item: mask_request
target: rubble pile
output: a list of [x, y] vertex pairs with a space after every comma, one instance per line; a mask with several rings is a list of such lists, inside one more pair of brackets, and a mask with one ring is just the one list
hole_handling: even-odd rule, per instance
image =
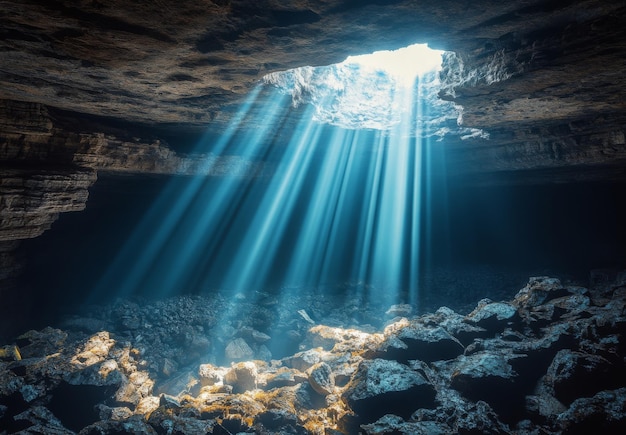
[[555, 278], [535, 277], [510, 301], [483, 300], [466, 316], [444, 306], [433, 313], [412, 316], [412, 306], [376, 307], [348, 299], [334, 305], [322, 295], [302, 306], [302, 300], [280, 301], [268, 294], [251, 299], [240, 296], [182, 297], [142, 304], [120, 301], [89, 316], [69, 318], [61, 327], [26, 332], [0, 351], [0, 433], [91, 434], [242, 434], [450, 434], [454, 433], [543, 434], [624, 433], [626, 426], [626, 272], [613, 282], [584, 287], [565, 285]]

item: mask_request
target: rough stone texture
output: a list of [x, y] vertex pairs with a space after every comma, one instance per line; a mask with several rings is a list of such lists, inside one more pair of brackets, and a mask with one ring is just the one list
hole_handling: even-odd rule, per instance
[[431, 384], [421, 374], [398, 362], [379, 359], [368, 361], [363, 361], [343, 394], [344, 399], [362, 418], [366, 418], [371, 421], [388, 413], [393, 413], [407, 418], [407, 411], [411, 412], [410, 408], [429, 408], [434, 407], [435, 390]]
[[[444, 60], [441, 97], [463, 106], [462, 125], [486, 130], [490, 137], [446, 140], [448, 173], [471, 176], [472, 182], [545, 182], [624, 178], [626, 160], [625, 35], [626, 9], [621, 3], [596, 0], [565, 2], [483, 0], [469, 4], [463, 1], [290, 1], [286, 2], [241, 0], [100, 2], [57, 0], [51, 2], [3, 0], [0, 4], [0, 155], [4, 179], [33, 178], [32, 167], [63, 171], [62, 178], [72, 184], [77, 209], [84, 203], [85, 187], [96, 178], [76, 177], [76, 167], [130, 173], [188, 173], [264, 175], [273, 171], [260, 161], [249, 161], [237, 155], [187, 155], [176, 151], [181, 133], [198, 136], [207, 127], [215, 136], [223, 133], [244, 97], [266, 73], [307, 65], [328, 65], [354, 55], [421, 42], [449, 51]], [[35, 236], [51, 224], [52, 210], [26, 220], [3, 216], [3, 238], [11, 240]], [[67, 192], [48, 186], [50, 195], [67, 198]], [[13, 173], [26, 165], [29, 175]], [[1, 191], [2, 199], [16, 193]], [[27, 190], [18, 194], [30, 199]], [[260, 92], [260, 102], [269, 93]]]
[[519, 317], [516, 308], [511, 304], [499, 302], [493, 303], [487, 300], [479, 302], [479, 306], [466, 317], [466, 321], [479, 327], [484, 328], [490, 331], [501, 331], [508, 325], [513, 324]]
[[317, 364], [310, 369], [310, 373], [308, 379], [311, 386], [317, 393], [325, 396], [333, 392], [335, 385], [334, 375], [330, 366], [323, 362], [318, 364]]
[[[82, 315], [94, 321], [68, 322], [63, 329], [46, 328], [27, 332], [1, 349], [18, 347], [23, 358], [0, 358], [0, 427], [8, 433], [144, 433], [375, 434], [434, 434], [438, 433], [539, 434], [625, 433], [626, 425], [624, 377], [626, 349], [624, 345], [626, 293], [622, 274], [614, 274], [617, 280], [586, 288], [568, 287], [570, 294], [590, 299], [584, 311], [558, 297], [529, 305], [526, 290], [508, 304], [519, 307], [520, 320], [503, 331], [492, 331], [475, 338], [462, 355], [431, 362], [412, 360], [406, 363], [376, 358], [372, 353], [340, 344], [357, 336], [365, 348], [373, 349], [392, 337], [399, 338], [405, 329], [427, 328], [437, 321], [452, 336], [465, 333], [463, 317], [444, 307], [435, 313], [402, 320], [383, 328], [387, 307], [368, 308], [380, 318], [381, 332], [358, 335], [353, 322], [342, 337], [339, 319], [347, 319], [352, 304], [338, 305], [327, 311], [316, 311], [316, 327], [302, 321], [297, 331], [304, 340], [298, 344], [306, 350], [281, 360], [249, 361], [224, 365], [206, 363], [222, 356], [227, 342], [214, 341], [211, 350], [193, 360], [176, 357], [189, 349], [186, 340], [164, 338], [183, 329], [190, 335], [199, 324], [209, 324], [211, 313], [244, 304], [248, 315], [238, 330], [248, 331], [259, 307], [233, 296], [232, 300], [181, 297], [140, 306], [123, 300]], [[534, 312], [549, 312], [552, 304], [561, 306], [563, 313], [536, 329]], [[532, 278], [526, 288], [561, 289], [558, 280]], [[337, 343], [328, 350], [306, 348], [318, 333]], [[164, 373], [161, 369], [163, 359], [186, 361], [175, 373]], [[312, 307], [317, 294], [308, 299], [299, 294], [293, 305]], [[289, 325], [301, 317], [294, 308], [280, 316]], [[96, 331], [86, 331], [86, 325], [108, 325]], [[321, 326], [328, 321], [338, 326], [326, 329]], [[139, 318], [138, 322], [120, 321], [129, 317]], [[289, 365], [308, 369], [305, 374]], [[165, 394], [160, 392], [163, 386], [171, 387]], [[195, 367], [190, 377], [188, 367]]]
[[59, 213], [73, 211], [82, 211], [85, 207], [88, 195], [88, 189], [96, 180], [96, 175], [94, 171], [86, 169], [52, 170], [22, 169], [0, 169], [0, 241], [9, 241], [36, 237], [43, 233], [57, 218]]

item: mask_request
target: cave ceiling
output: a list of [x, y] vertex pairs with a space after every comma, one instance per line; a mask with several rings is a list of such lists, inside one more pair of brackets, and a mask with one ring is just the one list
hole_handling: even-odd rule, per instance
[[[86, 190], [100, 172], [151, 174], [199, 173], [207, 156], [186, 154], [175, 138], [200, 134], [207, 129], [219, 136], [247, 94], [268, 73], [307, 65], [318, 66], [342, 62], [347, 56], [423, 43], [454, 54], [441, 70], [442, 97], [463, 107], [462, 125], [487, 131], [490, 138], [449, 139], [446, 144], [451, 172], [482, 181], [501, 173], [515, 180], [518, 174], [533, 173], [538, 181], [574, 181], [580, 179], [625, 179], [626, 169], [626, 9], [620, 1], [414, 1], [391, 0], [339, 1], [163, 0], [111, 1], [85, 0], [1, 0], [0, 5], [0, 193], [2, 200], [0, 240], [8, 241], [37, 236], [62, 212], [80, 209], [86, 200]], [[236, 156], [222, 156], [223, 162], [206, 175], [224, 176], [240, 168]], [[247, 162], [249, 168], [264, 162]]]

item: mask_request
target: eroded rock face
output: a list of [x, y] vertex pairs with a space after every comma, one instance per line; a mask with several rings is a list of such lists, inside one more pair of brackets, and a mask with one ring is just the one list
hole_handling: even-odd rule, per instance
[[[624, 152], [624, 21], [626, 12], [619, 3], [594, 0], [566, 3], [481, 1], [470, 6], [461, 1], [413, 2], [325, 2], [280, 2], [237, 0], [211, 2], [167, 1], [159, 6], [147, 1], [94, 3], [90, 2], [3, 2], [0, 64], [9, 66], [0, 70], [0, 102], [6, 108], [1, 120], [3, 146], [44, 158], [40, 147], [13, 141], [17, 124], [40, 134], [50, 134], [51, 122], [37, 116], [49, 109], [65, 120], [66, 134], [81, 131], [85, 115], [100, 117], [104, 125], [89, 125], [91, 141], [101, 142], [96, 155], [152, 155], [156, 142], [143, 139], [135, 143], [117, 139], [102, 142], [102, 134], [109, 137], [116, 122], [174, 132], [207, 127], [218, 133], [227, 125], [245, 95], [266, 73], [307, 65], [327, 65], [355, 55], [422, 42], [449, 52], [444, 61], [441, 96], [463, 106], [462, 124], [489, 132], [489, 140], [477, 138], [448, 142], [450, 172], [478, 174], [537, 169], [579, 169], [561, 173], [560, 178], [577, 179], [589, 176], [614, 176], [626, 159]], [[120, 167], [101, 156], [100, 163], [111, 170], [154, 171], [149, 164]], [[77, 162], [93, 165], [98, 158], [90, 153], [78, 155]], [[157, 166], [164, 156], [157, 153], [153, 157]]]

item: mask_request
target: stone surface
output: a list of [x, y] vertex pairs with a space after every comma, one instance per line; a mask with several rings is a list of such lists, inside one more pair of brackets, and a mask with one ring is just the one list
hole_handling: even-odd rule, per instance
[[333, 393], [335, 386], [335, 382], [334, 375], [331, 368], [328, 364], [321, 362], [310, 368], [308, 380], [311, 386], [317, 393], [325, 396]]
[[517, 310], [512, 304], [498, 302], [494, 303], [490, 301], [486, 302], [480, 301], [477, 308], [466, 317], [466, 321], [477, 326], [492, 332], [502, 330], [507, 326], [514, 323], [519, 317]]
[[345, 400], [364, 422], [371, 422], [388, 413], [394, 413], [404, 417], [410, 415], [412, 409], [425, 407], [430, 408], [434, 407], [435, 389], [421, 374], [398, 362], [377, 359], [362, 362], [348, 385], [342, 396]]
[[[450, 337], [463, 331], [464, 317], [447, 308], [384, 326], [387, 317], [384, 306], [362, 308], [379, 317], [381, 330], [358, 334], [353, 318], [344, 330], [336, 319], [350, 319], [351, 301], [328, 308], [329, 318], [317, 310], [315, 327], [301, 320], [299, 352], [276, 361], [217, 362], [230, 341], [211, 338], [211, 350], [166, 374], [162, 369], [163, 359], [176, 360], [194, 341], [191, 331], [201, 324], [215, 326], [213, 313], [237, 305], [249, 314], [231, 334], [246, 331], [263, 307], [246, 302], [245, 298], [181, 297], [141, 304], [122, 300], [80, 315], [81, 322], [69, 321], [61, 329], [47, 328], [25, 332], [14, 342], [0, 346], [19, 349], [22, 359], [0, 358], [0, 427], [11, 433], [26, 431], [30, 433], [173, 433], [378, 434], [484, 433], [489, 434], [535, 434], [622, 433], [626, 427], [624, 378], [626, 350], [622, 338], [626, 327], [626, 294], [620, 281], [604, 281], [588, 288], [567, 287], [568, 294], [526, 304], [513, 301], [502, 303], [517, 306], [518, 320], [503, 330], [480, 331], [463, 353], [431, 361], [414, 359], [404, 362], [378, 358], [372, 351], [388, 339], [400, 340], [404, 331], [445, 329]], [[562, 283], [543, 277], [540, 284], [533, 278], [526, 287], [551, 293], [550, 287], [562, 290]], [[561, 311], [538, 328], [532, 313], [550, 311], [550, 306]], [[299, 295], [293, 305], [313, 307], [318, 293], [309, 296]], [[85, 325], [108, 325], [108, 329], [88, 331]], [[328, 349], [308, 347], [329, 339]], [[336, 326], [322, 327], [327, 319]]]

